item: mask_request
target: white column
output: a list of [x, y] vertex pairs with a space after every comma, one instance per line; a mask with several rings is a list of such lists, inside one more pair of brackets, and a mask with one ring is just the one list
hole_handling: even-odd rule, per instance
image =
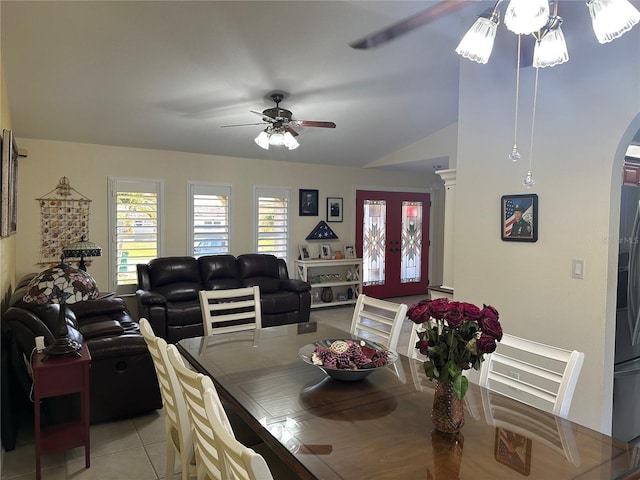
[[454, 269], [454, 251], [453, 247], [454, 231], [454, 221], [456, 190], [456, 169], [448, 169], [446, 170], [440, 170], [435, 172], [444, 180], [445, 192], [444, 227], [443, 256], [443, 283], [440, 287], [444, 290], [450, 290], [453, 295], [454, 283], [453, 273]]

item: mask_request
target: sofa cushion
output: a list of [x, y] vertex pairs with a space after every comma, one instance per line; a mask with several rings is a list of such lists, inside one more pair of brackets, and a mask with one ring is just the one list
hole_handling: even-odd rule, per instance
[[244, 279], [243, 284], [244, 287], [249, 287], [258, 286], [260, 289], [260, 295], [266, 294], [273, 293], [280, 291], [280, 280], [268, 277], [252, 277], [250, 278]]
[[242, 280], [253, 277], [268, 277], [280, 280], [278, 260], [274, 255], [262, 254], [244, 254], [237, 257], [237, 261], [239, 270], [240, 277]]
[[241, 288], [242, 285], [238, 278], [239, 277], [236, 259], [231, 255], [210, 255], [200, 257], [198, 261], [200, 272], [200, 277], [203, 289], [205, 290], [228, 289]]
[[262, 313], [267, 315], [299, 311], [300, 305], [299, 295], [296, 293], [284, 291], [279, 291], [273, 293], [261, 295], [261, 305]]
[[162, 257], [153, 259], [148, 264], [148, 272], [152, 290], [157, 290], [162, 286], [180, 283], [193, 283], [200, 284], [199, 270], [197, 260], [192, 257]]
[[202, 288], [200, 283], [186, 282], [181, 282], [156, 288], [156, 291], [160, 293], [170, 302], [182, 302], [197, 299], [199, 298], [199, 292]]
[[167, 303], [166, 308], [166, 323], [170, 326], [182, 326], [196, 324], [202, 324], [202, 317], [199, 299], [198, 302]]

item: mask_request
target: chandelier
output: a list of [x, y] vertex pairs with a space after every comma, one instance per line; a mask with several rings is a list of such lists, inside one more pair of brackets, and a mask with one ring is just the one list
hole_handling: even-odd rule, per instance
[[[518, 49], [516, 81], [516, 96], [514, 138], [514, 145], [507, 158], [513, 161], [519, 160], [521, 156], [517, 144], [517, 132], [521, 46], [521, 34], [534, 36], [535, 42], [532, 64], [536, 69], [528, 172], [523, 183], [528, 188], [534, 185], [532, 170], [532, 153], [539, 72], [539, 68], [552, 67], [567, 62], [569, 58], [567, 47], [561, 28], [563, 20], [558, 14], [558, 2], [550, 2], [546, 0], [510, 0], [504, 14], [504, 23], [507, 29], [518, 36]], [[608, 43], [624, 34], [640, 21], [640, 12], [627, 0], [587, 0], [586, 4], [589, 11], [595, 36], [600, 43]], [[499, 6], [504, 0], [497, 0], [494, 7], [483, 12], [461, 40], [455, 51], [463, 57], [481, 64], [487, 64], [492, 51], [500, 18]]]
[[292, 134], [287, 130], [286, 126], [270, 125], [255, 138], [256, 144], [267, 151], [271, 145], [278, 146], [285, 146], [288, 150], [293, 150], [299, 147], [299, 144]]

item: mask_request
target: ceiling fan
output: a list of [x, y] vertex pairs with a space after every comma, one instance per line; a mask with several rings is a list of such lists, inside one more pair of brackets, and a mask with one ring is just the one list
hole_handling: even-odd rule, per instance
[[381, 30], [373, 33], [351, 43], [350, 46], [355, 49], [369, 49], [374, 48], [389, 42], [412, 31], [428, 24], [440, 18], [456, 11], [473, 2], [473, 0], [443, 0], [417, 13]]
[[300, 120], [294, 120], [292, 112], [279, 106], [285, 95], [280, 92], [274, 92], [269, 95], [276, 105], [275, 107], [266, 109], [261, 112], [251, 110], [250, 112], [262, 117], [262, 122], [253, 123], [226, 125], [222, 125], [221, 128], [254, 125], [267, 125], [266, 130], [270, 132], [279, 132], [281, 133], [288, 132], [293, 136], [298, 136], [298, 133], [292, 127], [311, 127], [336, 128], [335, 122], [320, 121]]

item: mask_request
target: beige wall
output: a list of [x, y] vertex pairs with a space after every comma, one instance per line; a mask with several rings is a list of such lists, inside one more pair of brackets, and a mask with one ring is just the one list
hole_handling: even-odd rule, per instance
[[[289, 254], [290, 271], [293, 276], [292, 260], [297, 257], [297, 244], [310, 243], [312, 255], [319, 242], [306, 242], [305, 238], [320, 220], [326, 220], [326, 196], [344, 197], [344, 222], [329, 224], [339, 237], [335, 244], [354, 243], [353, 211], [353, 189], [355, 185], [375, 188], [422, 189], [436, 181], [433, 175], [420, 175], [376, 170], [221, 157], [173, 152], [71, 143], [19, 138], [20, 147], [28, 150], [29, 156], [21, 162], [18, 198], [18, 215], [20, 223], [17, 236], [18, 245], [16, 270], [18, 276], [38, 269], [40, 232], [39, 206], [35, 199], [52, 191], [62, 176], [66, 176], [74, 189], [92, 200], [90, 216], [90, 239], [103, 247], [103, 256], [93, 260], [90, 271], [102, 289], [108, 287], [108, 206], [107, 201], [108, 177], [164, 179], [164, 256], [187, 254], [186, 216], [187, 210], [186, 186], [188, 181], [214, 182], [232, 185], [234, 197], [233, 234], [233, 254], [253, 252], [253, 202], [255, 186], [289, 187], [291, 191], [292, 215], [291, 248]], [[298, 217], [298, 188], [318, 189], [320, 198], [319, 217]]]
[[[5, 310], [7, 297], [13, 291], [13, 287], [15, 283], [15, 266], [16, 244], [16, 236], [12, 236], [4, 238], [0, 238], [0, 266], [1, 270], [0, 279], [0, 312]], [[0, 59], [0, 130], [5, 129], [11, 129], [11, 124], [8, 98], [1, 61]]]
[[[506, 159], [513, 143], [513, 121], [515, 73], [511, 60], [515, 39], [509, 45], [497, 43], [489, 64], [484, 66], [465, 61], [461, 68], [455, 232], [468, 232], [455, 237], [455, 295], [458, 300], [493, 304], [498, 308], [505, 331], [562, 347], [585, 351], [586, 357], [570, 413], [571, 419], [598, 430], [610, 432], [611, 421], [619, 208], [621, 173], [624, 150], [639, 127], [640, 97], [640, 28], [611, 43], [601, 46], [594, 40], [591, 29], [584, 27], [571, 44], [571, 58], [568, 64], [540, 71], [533, 168], [536, 185], [529, 192], [521, 183], [527, 169], [535, 69], [522, 70], [520, 139], [521, 161], [515, 164]], [[499, 208], [501, 195], [528, 193], [539, 195], [539, 235], [537, 243], [502, 242], [500, 238]], [[585, 261], [585, 279], [571, 279], [572, 258]], [[585, 7], [564, 4], [566, 19], [576, 14], [567, 11]]]

